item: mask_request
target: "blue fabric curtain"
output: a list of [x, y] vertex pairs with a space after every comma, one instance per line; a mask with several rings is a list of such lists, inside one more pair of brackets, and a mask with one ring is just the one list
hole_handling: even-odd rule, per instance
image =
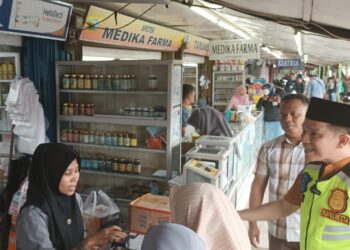
[[22, 54], [22, 77], [28, 77], [34, 84], [39, 93], [40, 101], [43, 107], [45, 116], [50, 124], [46, 134], [52, 143], [57, 141], [56, 132], [56, 99], [55, 76], [55, 61], [60, 60], [69, 60], [69, 54], [64, 49], [64, 42], [45, 39], [23, 37]]

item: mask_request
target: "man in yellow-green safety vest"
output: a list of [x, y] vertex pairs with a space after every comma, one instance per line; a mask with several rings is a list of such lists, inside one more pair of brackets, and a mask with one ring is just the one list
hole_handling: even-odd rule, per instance
[[282, 199], [253, 208], [240, 211], [239, 213], [242, 219], [254, 221], [261, 220], [271, 220], [285, 217], [301, 208], [301, 224], [300, 249], [305, 250], [319, 250], [350, 249], [350, 172], [350, 106], [348, 105], [329, 101], [318, 98], [311, 98], [309, 107], [306, 114], [306, 118], [303, 124], [303, 131], [302, 141], [305, 151], [305, 157], [308, 164], [298, 177], [292, 187]]

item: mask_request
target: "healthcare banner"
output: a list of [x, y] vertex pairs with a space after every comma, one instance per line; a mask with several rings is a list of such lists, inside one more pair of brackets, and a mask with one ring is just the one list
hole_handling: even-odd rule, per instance
[[260, 44], [259, 40], [255, 39], [238, 39], [234, 40], [217, 40], [209, 42], [209, 60], [222, 60], [243, 59], [260, 59]]
[[80, 40], [85, 41], [118, 46], [140, 48], [161, 51], [176, 51], [183, 46], [185, 41], [184, 51], [188, 53], [206, 56], [208, 53], [208, 47], [209, 41], [205, 39], [188, 34], [183, 32], [168, 28], [152, 23], [121, 14], [115, 14], [111, 11], [101, 8], [95, 6], [91, 6], [87, 14], [83, 30], [80, 35]]
[[58, 1], [52, 2], [40, 0], [0, 0], [0, 32], [16, 34], [26, 36], [38, 37], [57, 40], [66, 40], [69, 28], [69, 23], [72, 12], [73, 6], [70, 4], [63, 3]]

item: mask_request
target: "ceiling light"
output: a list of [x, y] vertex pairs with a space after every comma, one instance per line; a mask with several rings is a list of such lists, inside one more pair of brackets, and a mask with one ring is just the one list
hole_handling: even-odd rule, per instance
[[109, 57], [105, 57], [89, 56], [83, 56], [83, 61], [112, 61], [116, 58]]
[[190, 9], [203, 17], [216, 24], [218, 23], [219, 19], [219, 18], [212, 14], [208, 11], [207, 11], [200, 7], [196, 7], [192, 6], [191, 8], [190, 6]]
[[261, 49], [277, 58], [278, 59], [282, 59], [282, 55], [283, 55], [281, 51], [276, 50], [272, 50], [268, 47], [264, 46], [265, 47], [261, 47]]
[[248, 39], [252, 38], [245, 32], [239, 28], [234, 26], [234, 25], [226, 21], [221, 18], [216, 14], [209, 10], [206, 10], [200, 7], [191, 6], [190, 9], [203, 17], [216, 24], [223, 28], [228, 30], [238, 35], [243, 38]]
[[300, 31], [296, 31], [298, 32], [295, 32], [294, 36], [297, 47], [298, 52], [299, 56], [303, 57], [301, 56], [303, 56], [302, 43], [302, 36]]
[[306, 64], [308, 60], [308, 57], [310, 57], [306, 54], [305, 53], [303, 59], [304, 57], [304, 63]]

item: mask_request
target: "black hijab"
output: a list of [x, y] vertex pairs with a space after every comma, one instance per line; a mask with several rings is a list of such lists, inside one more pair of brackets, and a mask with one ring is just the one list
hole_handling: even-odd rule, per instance
[[49, 235], [54, 247], [60, 250], [70, 250], [79, 242], [83, 240], [84, 229], [82, 216], [75, 195], [69, 196], [63, 194], [59, 192], [59, 185], [62, 177], [68, 167], [73, 160], [78, 159], [73, 151], [65, 145], [56, 143], [45, 143], [38, 146], [34, 153], [31, 166], [29, 172], [29, 184], [28, 188], [26, 206], [32, 205], [39, 208], [48, 216], [49, 222]]

